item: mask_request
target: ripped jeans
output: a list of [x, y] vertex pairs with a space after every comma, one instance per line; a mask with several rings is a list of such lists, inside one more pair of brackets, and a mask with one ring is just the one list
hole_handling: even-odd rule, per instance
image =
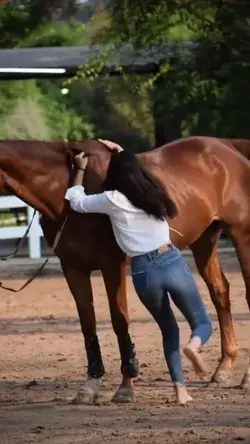
[[159, 326], [162, 334], [164, 354], [172, 381], [176, 383], [184, 384], [184, 379], [181, 360], [179, 328], [175, 317], [170, 305], [169, 294], [174, 303], [184, 316], [188, 323], [191, 329], [191, 337], [200, 337], [202, 345], [206, 343], [210, 337], [212, 332], [212, 326], [204, 304], [202, 300], [191, 272], [185, 263], [179, 250], [171, 243], [170, 249], [165, 252], [160, 254], [156, 251], [133, 257], [131, 264], [131, 268], [133, 283], [137, 294], [143, 304], [153, 317]]

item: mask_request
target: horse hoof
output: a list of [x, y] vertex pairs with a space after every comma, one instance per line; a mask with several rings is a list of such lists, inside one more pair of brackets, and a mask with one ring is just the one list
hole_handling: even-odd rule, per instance
[[80, 390], [72, 401], [72, 404], [75, 405], [93, 405], [95, 402], [97, 398], [97, 394], [91, 389], [89, 388], [85, 388]]
[[231, 370], [220, 370], [216, 371], [212, 378], [212, 382], [214, 382], [218, 384], [227, 384], [231, 383], [233, 375]]
[[248, 371], [244, 376], [241, 382], [240, 388], [245, 390], [249, 390], [250, 388], [250, 374]]
[[128, 388], [120, 387], [115, 394], [112, 399], [112, 402], [117, 403], [128, 403], [133, 401], [134, 399], [134, 392], [132, 388]]

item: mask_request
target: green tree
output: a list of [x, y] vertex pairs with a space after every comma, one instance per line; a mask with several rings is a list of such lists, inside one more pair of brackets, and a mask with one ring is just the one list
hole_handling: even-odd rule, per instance
[[27, 0], [25, 1], [9, 1], [4, 3], [0, 9], [0, 47], [5, 48], [10, 48], [19, 45], [20, 42], [27, 37], [40, 26], [67, 17], [67, 19], [75, 14], [76, 8], [76, 0]]
[[199, 45], [198, 49], [193, 49], [189, 54], [177, 53], [175, 59], [166, 60], [164, 73], [159, 72], [160, 82], [155, 75], [152, 79], [151, 86], [156, 80], [160, 86], [155, 88], [151, 94], [153, 105], [158, 115], [158, 119], [162, 118], [166, 123], [165, 132], [169, 130], [170, 134], [170, 140], [177, 137], [178, 132], [175, 128], [179, 120], [179, 134], [201, 134], [236, 137], [250, 137], [249, 116], [249, 106], [250, 92], [247, 86], [250, 73], [250, 9], [246, 2], [230, 2], [197, 0], [196, 2], [185, 0], [181, 2], [159, 0], [155, 2], [145, 1], [132, 2], [132, 0], [125, 0], [121, 3], [116, 0], [110, 0], [108, 3], [111, 16], [110, 29], [106, 42], [114, 40], [116, 46], [129, 42], [136, 47], [145, 49], [156, 43], [167, 43], [179, 40], [191, 40]]
[[[144, 92], [145, 87], [151, 89], [150, 94], [153, 112], [157, 121], [158, 131], [163, 136], [157, 140], [170, 140], [184, 134], [203, 134], [236, 137], [249, 137], [250, 129], [248, 124], [249, 116], [248, 105], [250, 96], [248, 91], [250, 42], [250, 9], [246, 2], [232, 2], [197, 0], [170, 1], [160, 0], [153, 1], [149, 0], [107, 0], [107, 10], [109, 20], [104, 32], [99, 30], [92, 38], [94, 42], [101, 42], [116, 51], [126, 44], [132, 44], [135, 49], [155, 51], [155, 56], [161, 56], [162, 45], [177, 42], [191, 41], [199, 46], [193, 48], [189, 53], [175, 49], [175, 54], [162, 61], [157, 72], [143, 78], [123, 76], [128, 80], [127, 84], [136, 93]], [[81, 70], [80, 76], [93, 78], [101, 72], [103, 60], [98, 64], [95, 56], [91, 62]]]
[[[78, 140], [93, 136], [93, 126], [87, 120], [83, 112], [79, 114], [73, 109], [61, 93], [60, 82], [48, 81], [43, 88], [43, 82], [37, 81], [25, 81], [21, 82], [0, 82], [0, 136], [6, 138], [24, 138]], [[18, 47], [69, 46], [84, 43], [84, 25], [73, 19], [63, 22], [52, 21], [52, 19], [61, 18], [65, 12], [69, 13], [69, 8], [73, 14], [74, 1], [59, 2], [55, 1], [47, 2], [35, 0], [29, 0], [25, 2], [14, 3], [8, 2], [0, 9], [0, 46]]]
[[[0, 85], [0, 138], [25, 139], [50, 140], [78, 140], [93, 137], [93, 126], [88, 123], [83, 113], [79, 115], [70, 107], [66, 106], [64, 98], [61, 94], [59, 87], [50, 82], [47, 91], [41, 89], [34, 80], [23, 82], [5, 82]], [[50, 95], [51, 90], [54, 93]]]

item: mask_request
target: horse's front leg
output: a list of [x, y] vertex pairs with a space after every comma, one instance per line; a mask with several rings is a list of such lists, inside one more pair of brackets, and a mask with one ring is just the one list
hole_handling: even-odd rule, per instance
[[139, 361], [137, 360], [134, 345], [131, 340], [129, 333], [129, 317], [127, 304], [126, 285], [126, 267], [125, 262], [121, 263], [120, 261], [109, 258], [106, 265], [102, 270], [105, 285], [108, 296], [111, 318], [114, 331], [116, 333], [121, 357], [121, 365], [122, 381], [112, 400], [119, 403], [132, 401], [134, 396], [133, 385], [133, 378], [137, 377], [139, 373]]
[[61, 261], [63, 272], [71, 292], [75, 300], [79, 316], [82, 332], [84, 336], [88, 365], [87, 372], [87, 378], [73, 402], [84, 404], [92, 404], [98, 396], [102, 376], [104, 375], [105, 371], [102, 359], [98, 338], [96, 332], [96, 321], [94, 309], [92, 289], [90, 278], [90, 273], [86, 273], [81, 269], [73, 268]]

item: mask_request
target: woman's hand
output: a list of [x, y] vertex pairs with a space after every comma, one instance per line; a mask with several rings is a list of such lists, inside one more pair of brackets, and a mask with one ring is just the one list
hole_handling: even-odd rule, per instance
[[123, 151], [123, 148], [118, 144], [114, 142], [108, 140], [98, 139], [98, 141], [102, 142], [108, 149], [114, 152], [120, 153], [119, 152]]
[[77, 168], [84, 170], [86, 167], [88, 162], [88, 158], [85, 153], [86, 152], [81, 152], [81, 153], [75, 156], [75, 161]]

